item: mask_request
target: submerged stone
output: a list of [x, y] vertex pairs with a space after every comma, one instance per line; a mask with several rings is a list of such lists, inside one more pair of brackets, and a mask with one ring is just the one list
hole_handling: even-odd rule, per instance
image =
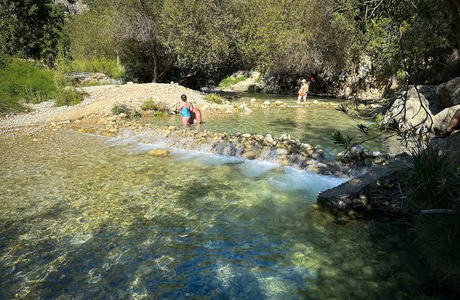
[[168, 157], [170, 153], [169, 150], [165, 149], [153, 149], [155, 150], [150, 150], [148, 153], [148, 155], [152, 156], [163, 157]]

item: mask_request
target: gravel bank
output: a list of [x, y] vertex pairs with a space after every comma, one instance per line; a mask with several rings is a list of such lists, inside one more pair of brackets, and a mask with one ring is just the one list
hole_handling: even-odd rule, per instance
[[197, 91], [175, 84], [168, 84], [150, 83], [144, 84], [108, 85], [87, 87], [79, 88], [82, 92], [87, 93], [85, 99], [79, 105], [71, 106], [55, 107], [53, 101], [51, 100], [38, 104], [32, 104], [28, 105], [32, 112], [6, 116], [0, 119], [0, 133], [12, 133], [25, 130], [31, 132], [35, 131], [52, 122], [56, 122], [71, 121], [84, 118], [95, 115], [105, 116], [110, 115], [113, 106], [123, 104], [131, 109], [138, 110], [144, 101], [151, 99], [157, 103], [160, 103], [170, 108], [174, 108], [181, 94], [186, 94], [191, 102], [203, 111], [210, 110], [230, 110], [232, 106], [207, 103], [203, 98], [203, 94]]

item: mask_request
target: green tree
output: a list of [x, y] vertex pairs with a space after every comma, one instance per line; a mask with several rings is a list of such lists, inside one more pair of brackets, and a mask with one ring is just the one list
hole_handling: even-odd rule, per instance
[[64, 23], [64, 14], [62, 6], [53, 5], [45, 0], [0, 0], [0, 30], [0, 43], [2, 48], [2, 52], [12, 56], [16, 56], [22, 58], [32, 58], [45, 61], [49, 63], [53, 62], [57, 55], [60, 41], [61, 42]]
[[346, 11], [354, 17], [356, 27], [359, 31], [355, 39], [356, 43], [355, 47], [360, 46], [362, 50], [361, 55], [366, 54], [372, 57], [376, 73], [386, 82], [388, 78], [392, 78], [392, 88], [396, 89], [398, 81], [398, 75], [405, 71], [411, 75], [414, 82], [421, 83], [428, 79], [433, 80], [432, 73], [435, 73], [447, 65], [448, 58], [454, 48], [454, 42], [449, 25], [449, 16], [446, 2], [429, 0], [407, 0], [401, 1], [393, 0], [385, 1], [369, 0], [365, 1], [351, 0], [336, 0], [336, 9], [342, 12]]
[[247, 56], [248, 60], [266, 72], [282, 73], [286, 72], [305, 73], [315, 71], [328, 66], [343, 66], [344, 62], [342, 58], [346, 59], [352, 37], [353, 27], [349, 25], [347, 19], [332, 10], [333, 1], [302, 0], [292, 1], [285, 0], [277, 1], [249, 0], [251, 1], [235, 1], [233, 15], [238, 20], [238, 47], [240, 52]]

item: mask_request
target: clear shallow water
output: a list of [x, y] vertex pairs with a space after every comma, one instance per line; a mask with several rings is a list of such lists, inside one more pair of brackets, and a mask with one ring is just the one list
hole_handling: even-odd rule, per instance
[[145, 152], [158, 146], [138, 143], [127, 139], [109, 139], [72, 132], [57, 132], [33, 137], [25, 136], [18, 139], [2, 138], [0, 143], [2, 168], [0, 193], [2, 197], [0, 204], [0, 299], [295, 299], [406, 299], [431, 293], [433, 281], [408, 244], [403, 231], [373, 222], [354, 222], [338, 226], [329, 215], [313, 208], [316, 194], [320, 191], [339, 184], [342, 180], [255, 161], [247, 161], [173, 149], [169, 158], [149, 157]]
[[[336, 154], [343, 149], [335, 145], [331, 137], [332, 132], [339, 130], [342, 134], [351, 136], [357, 141], [369, 138], [358, 130], [357, 124], [362, 123], [370, 127], [370, 134], [378, 134], [374, 121], [353, 118], [337, 110], [340, 104], [347, 102], [343, 100], [310, 97], [309, 102], [316, 100], [327, 105], [311, 105], [305, 106], [297, 105], [295, 97], [276, 95], [259, 94], [247, 95], [243, 94], [243, 96], [234, 100], [240, 103], [244, 102], [248, 104], [253, 97], [260, 103], [269, 100], [273, 105], [268, 109], [255, 109], [250, 113], [242, 113], [211, 115], [203, 114], [203, 123], [198, 127], [202, 130], [209, 130], [217, 132], [226, 132], [230, 134], [242, 133], [259, 134], [265, 135], [269, 133], [278, 138], [285, 133], [290, 134], [293, 139], [298, 139], [309, 144], [323, 148], [329, 153]], [[152, 118], [148, 121], [160, 125], [168, 125], [181, 126], [181, 117], [177, 115]], [[366, 149], [388, 152], [391, 146], [390, 141], [375, 140], [364, 143]], [[290, 107], [277, 107], [273, 104], [278, 100], [282, 101]]]

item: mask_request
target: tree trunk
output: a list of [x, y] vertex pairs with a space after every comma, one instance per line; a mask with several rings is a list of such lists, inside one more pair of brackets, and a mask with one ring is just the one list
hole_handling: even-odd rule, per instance
[[398, 83], [397, 78], [396, 68], [392, 65], [391, 68], [391, 73], [390, 82], [391, 82], [390, 86], [390, 90], [392, 91], [396, 91]]
[[150, 50], [153, 58], [153, 62], [152, 71], [153, 71], [152, 82], [155, 83], [159, 82], [160, 77], [159, 58], [156, 47], [156, 42], [154, 41], [152, 41]]

